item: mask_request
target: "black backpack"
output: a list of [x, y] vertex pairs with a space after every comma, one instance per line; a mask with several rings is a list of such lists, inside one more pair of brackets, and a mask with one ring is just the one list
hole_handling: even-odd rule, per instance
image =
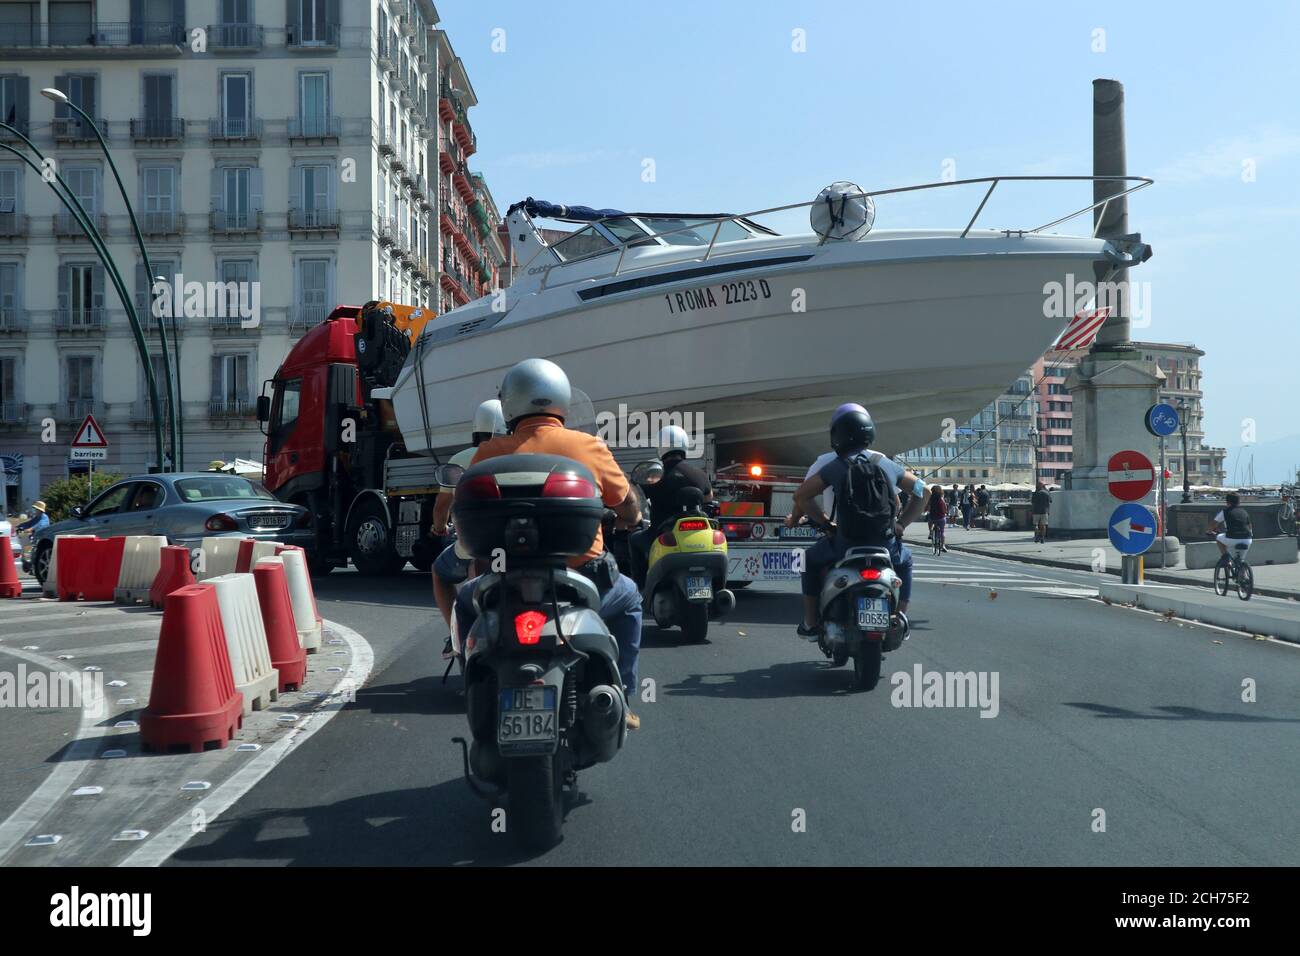
[[891, 479], [875, 460], [861, 454], [844, 461], [848, 468], [835, 489], [835, 510], [838, 514], [837, 526], [839, 535], [852, 545], [885, 546], [893, 533], [895, 520], [895, 499]]

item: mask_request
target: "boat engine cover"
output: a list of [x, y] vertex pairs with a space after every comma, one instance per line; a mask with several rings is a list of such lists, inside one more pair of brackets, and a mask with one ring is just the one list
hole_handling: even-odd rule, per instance
[[839, 180], [824, 188], [818, 195], [810, 209], [810, 224], [814, 232], [826, 240], [857, 240], [866, 236], [874, 224], [875, 208], [872, 197], [860, 195], [865, 191], [853, 183]]

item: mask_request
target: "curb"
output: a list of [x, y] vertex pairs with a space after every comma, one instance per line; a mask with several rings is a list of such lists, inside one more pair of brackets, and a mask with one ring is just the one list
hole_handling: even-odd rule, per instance
[[1120, 605], [1131, 605], [1144, 610], [1172, 614], [1183, 619], [1254, 634], [1262, 634], [1293, 644], [1300, 644], [1300, 617], [1288, 617], [1280, 611], [1250, 609], [1241, 602], [1219, 605], [1190, 601], [1162, 589], [1158, 591], [1147, 590], [1140, 585], [1129, 585], [1106, 582], [1099, 587], [1100, 596], [1105, 600]]
[[[1075, 571], [1091, 571], [1088, 567], [1062, 560], [996, 552], [966, 545], [948, 544], [950, 550], [988, 557]], [[1163, 583], [1175, 584], [1208, 589], [1213, 589], [1212, 581], [1202, 582], [1179, 577], [1159, 571], [1147, 571], [1143, 573], [1146, 579]], [[1254, 589], [1254, 594], [1295, 601], [1300, 600], [1296, 593], [1258, 585]], [[1106, 569], [1103, 574], [1120, 577], [1119, 570]], [[925, 540], [920, 544], [929, 544]]]

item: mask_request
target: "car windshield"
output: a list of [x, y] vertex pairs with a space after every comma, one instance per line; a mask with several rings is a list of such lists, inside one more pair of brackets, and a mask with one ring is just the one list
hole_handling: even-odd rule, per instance
[[187, 502], [245, 498], [250, 499], [277, 500], [261, 485], [244, 478], [232, 475], [213, 475], [183, 479], [176, 482], [176, 489], [180, 497]]

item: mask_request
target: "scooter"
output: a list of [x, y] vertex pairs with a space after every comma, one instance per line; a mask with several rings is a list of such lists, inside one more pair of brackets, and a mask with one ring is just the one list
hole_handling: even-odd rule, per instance
[[454, 737], [462, 748], [466, 780], [476, 793], [490, 800], [508, 794], [507, 829], [526, 850], [545, 850], [560, 840], [567, 792], [576, 792], [577, 771], [613, 759], [625, 742], [627, 703], [618, 668], [618, 646], [599, 615], [602, 597], [591, 579], [567, 567], [565, 558], [583, 554], [594, 539], [604, 513], [592, 474], [577, 462], [555, 455], [520, 454], [489, 459], [457, 475], [444, 465], [439, 482], [456, 488], [457, 529], [471, 554], [488, 560], [496, 550], [505, 567], [478, 578], [473, 598], [478, 615], [464, 642], [464, 687], [472, 744]]
[[[722, 618], [735, 608], [735, 594], [727, 588], [728, 554], [726, 539], [717, 522], [704, 511], [702, 492], [688, 487], [678, 497], [678, 510], [671, 518], [671, 524], [653, 515], [656, 526], [664, 529], [653, 541], [649, 552], [647, 572], [642, 594], [658, 627], [665, 628], [680, 626], [689, 643], [706, 642], [710, 618]], [[633, 474], [635, 481], [638, 476], [639, 465]], [[640, 475], [646, 477], [649, 468]]]
[[819, 604], [822, 627], [816, 643], [837, 668], [852, 658], [854, 665], [853, 687], [862, 690], [873, 690], [880, 678], [884, 653], [898, 649], [904, 638], [905, 630], [896, 613], [901, 580], [894, 571], [889, 549], [881, 547], [856, 547], [850, 549], [827, 573], [820, 592]]

